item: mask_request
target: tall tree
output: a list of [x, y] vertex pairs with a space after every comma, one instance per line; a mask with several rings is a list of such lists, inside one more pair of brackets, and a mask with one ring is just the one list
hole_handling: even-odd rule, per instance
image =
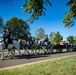
[[68, 27], [72, 27], [74, 25], [74, 21], [76, 18], [76, 0], [69, 0], [69, 3], [68, 1], [67, 6], [69, 6], [69, 10], [68, 13], [65, 13], [65, 17], [63, 21], [64, 24], [65, 22], [65, 26]]
[[27, 38], [27, 34], [31, 32], [29, 32], [30, 27], [29, 26], [24, 20], [20, 19], [16, 18], [18, 17], [14, 17], [10, 19], [10, 20], [6, 22], [6, 26], [4, 27], [7, 27], [11, 28], [12, 36], [12, 38], [16, 39], [23, 38], [21, 39], [26, 39]]
[[67, 39], [67, 41], [71, 42], [69, 43], [74, 43], [74, 36], [68, 36]]
[[49, 37], [51, 42], [53, 42], [53, 40], [55, 36], [55, 32], [50, 32]]
[[62, 35], [58, 32], [56, 33], [55, 34], [55, 38], [54, 36], [53, 42], [58, 44], [63, 40], [63, 36], [60, 36]]
[[45, 30], [43, 28], [39, 28], [39, 29], [36, 30], [38, 31], [35, 31], [36, 38], [39, 40], [42, 40], [40, 39], [44, 38], [45, 34]]

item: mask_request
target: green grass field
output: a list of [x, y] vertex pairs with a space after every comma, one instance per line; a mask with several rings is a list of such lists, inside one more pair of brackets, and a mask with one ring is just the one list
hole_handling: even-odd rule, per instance
[[76, 56], [69, 56], [71, 57], [62, 58], [48, 61], [34, 64], [33, 65], [29, 65], [22, 67], [12, 69], [6, 70], [4, 70], [0, 71], [0, 75], [76, 75]]

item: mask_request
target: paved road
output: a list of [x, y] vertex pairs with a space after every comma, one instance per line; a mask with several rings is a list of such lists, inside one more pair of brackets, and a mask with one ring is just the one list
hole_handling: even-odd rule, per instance
[[59, 53], [53, 54], [39, 55], [31, 55], [27, 56], [29, 55], [23, 56], [21, 57], [23, 58], [20, 58], [17, 56], [14, 57], [14, 59], [10, 59], [8, 58], [9, 57], [5, 58], [5, 60], [0, 60], [0, 69], [3, 68], [9, 67], [12, 66], [24, 64], [34, 62], [43, 60], [56, 58], [65, 56], [76, 55], [76, 52], [65, 52], [67, 53], [63, 52], [65, 53]]

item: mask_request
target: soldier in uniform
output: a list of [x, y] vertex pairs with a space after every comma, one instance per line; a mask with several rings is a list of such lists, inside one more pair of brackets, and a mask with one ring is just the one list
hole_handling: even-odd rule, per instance
[[48, 45], [52, 44], [51, 43], [49, 40], [48, 35], [45, 35], [45, 37], [44, 42]]
[[45, 37], [44, 42], [48, 42], [49, 40], [48, 35], [45, 35]]
[[33, 42], [31, 34], [28, 35], [28, 40], [29, 44], [33, 44]]
[[11, 36], [11, 32], [10, 28], [6, 28], [3, 33], [3, 38], [5, 46], [6, 49], [8, 46], [8, 44], [13, 44], [10, 36]]

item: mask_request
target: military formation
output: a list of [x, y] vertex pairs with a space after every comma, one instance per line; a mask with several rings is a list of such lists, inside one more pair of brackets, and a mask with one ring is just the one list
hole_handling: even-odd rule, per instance
[[[11, 37], [11, 29], [10, 28], [6, 28], [3, 32], [2, 34], [3, 34], [2, 38], [4, 39], [0, 41], [0, 47], [1, 57], [2, 55], [1, 59], [4, 59], [4, 54], [3, 50], [6, 49], [8, 50], [8, 54], [10, 50], [11, 52], [11, 58], [13, 58], [15, 53], [15, 49], [19, 51], [20, 58], [23, 54], [28, 54], [26, 53], [31, 54], [42, 54], [40, 53], [44, 54], [48, 54], [46, 53], [51, 54], [55, 52], [57, 53], [58, 52], [63, 52], [64, 50], [69, 51], [76, 51], [76, 45], [73, 45], [72, 43], [72, 45], [68, 43], [63, 45], [61, 44], [55, 44], [50, 42], [52, 41], [49, 41], [48, 35], [45, 35], [45, 38], [42, 39], [38, 41], [39, 40], [33, 40], [32, 36], [30, 35], [32, 34], [28, 34], [28, 39], [27, 40], [19, 39], [18, 41], [16, 40], [12, 40]], [[21, 50], [24, 50], [24, 52], [22, 55]]]

